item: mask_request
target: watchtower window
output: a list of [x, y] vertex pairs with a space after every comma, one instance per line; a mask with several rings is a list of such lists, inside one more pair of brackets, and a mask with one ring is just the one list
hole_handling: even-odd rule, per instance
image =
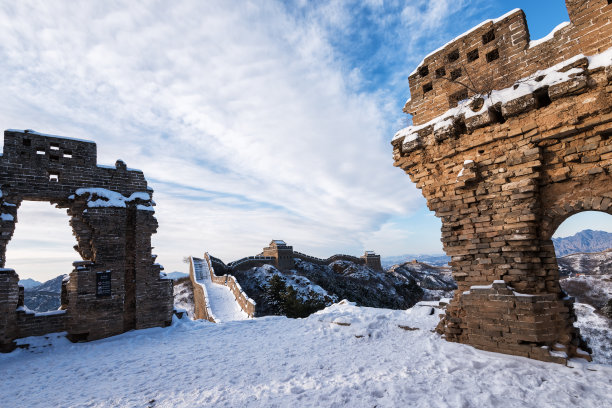
[[495, 49], [490, 52], [486, 54], [486, 59], [488, 63], [489, 63], [498, 59], [499, 57], [499, 53], [498, 49]]
[[445, 76], [446, 75], [446, 71], [444, 67], [440, 67], [442, 68], [438, 68], [435, 72], [437, 78], [440, 78]]
[[423, 85], [423, 93], [427, 93], [431, 91], [433, 88], [433, 86], [431, 82], [427, 83], [428, 84]]
[[489, 31], [482, 36], [482, 43], [485, 44], [486, 44], [494, 40], [495, 38], [495, 33], [493, 29]]
[[457, 106], [459, 102], [468, 98], [468, 93], [467, 89], [463, 89], [463, 90], [457, 92], [450, 95], [449, 98], [449, 107], [452, 108]]
[[453, 62], [458, 60], [459, 58], [459, 52], [458, 50], [454, 50], [447, 55], [447, 59], [449, 62]]
[[454, 80], [462, 76], [462, 72], [461, 68], [454, 69], [456, 70], [451, 71], [451, 80]]
[[50, 143], [50, 149], [53, 150], [59, 150], [59, 145], [55, 143]]
[[71, 151], [64, 151], [63, 156], [65, 158], [71, 158], [73, 157]]
[[45, 155], [46, 153], [44, 148], [37, 148], [36, 153], [38, 155]]
[[49, 172], [48, 174], [50, 183], [51, 182], [59, 182], [59, 173], [55, 172]]
[[50, 155], [50, 160], [53, 161], [59, 161], [59, 156], [55, 155]]
[[429, 70], [427, 65], [426, 65], [418, 69], [420, 70], [418, 71], [420, 76], [423, 77], [427, 76], [429, 74]]
[[23, 146], [27, 146], [27, 147], [31, 146], [31, 140], [29, 139], [23, 139], [22, 142]]
[[479, 54], [478, 49], [475, 49], [467, 53], [467, 58], [468, 62], [472, 62], [478, 59], [479, 58]]

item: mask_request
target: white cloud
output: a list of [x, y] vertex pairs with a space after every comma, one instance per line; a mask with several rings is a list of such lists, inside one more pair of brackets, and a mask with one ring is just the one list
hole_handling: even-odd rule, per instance
[[[0, 79], [0, 122], [6, 128], [33, 128], [44, 132], [91, 139], [98, 143], [98, 162], [110, 164], [120, 157], [131, 167], [141, 168], [154, 187], [160, 229], [154, 240], [159, 259], [170, 270], [182, 268], [181, 256], [208, 250], [229, 260], [256, 252], [272, 238], [283, 238], [300, 249], [305, 247], [323, 256], [338, 251], [358, 253], [373, 241], [363, 238], [393, 217], [413, 211], [420, 195], [403, 172], [393, 167], [389, 139], [397, 123], [389, 120], [389, 110], [401, 111], [384, 92], [355, 92], [363, 81], [363, 71], [349, 65], [330, 40], [330, 33], [349, 29], [355, 3], [331, 3], [306, 10], [306, 17], [291, 13], [288, 6], [274, 2], [233, 3], [221, 1], [149, 2], [47, 2], [19, 1], [1, 5]], [[419, 15], [429, 29], [449, 16], [447, 1], [434, 2]], [[385, 21], [383, 2], [370, 2], [378, 21]], [[319, 21], [312, 16], [327, 16]]]

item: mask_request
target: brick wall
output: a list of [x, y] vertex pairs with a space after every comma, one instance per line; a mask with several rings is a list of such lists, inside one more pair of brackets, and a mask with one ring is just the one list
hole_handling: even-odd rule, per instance
[[548, 68], [577, 54], [591, 55], [600, 53], [612, 46], [612, 5], [608, 5], [608, 0], [566, 0], [570, 20], [570, 24], [558, 30], [550, 40], [531, 46], [528, 26], [522, 10], [515, 10], [495, 20], [488, 20], [425, 58], [417, 68], [409, 77], [411, 99], [405, 104], [404, 111], [412, 115], [414, 125], [421, 125], [439, 116], [451, 107], [455, 106], [458, 99], [464, 99], [475, 94], [474, 89], [467, 89], [457, 81], [477, 90], [498, 89], [509, 86], [516, 81], [542, 69]]
[[[571, 299], [561, 291], [554, 247], [550, 239], [560, 223], [577, 212], [594, 210], [612, 213], [612, 52], [600, 49], [610, 46], [610, 7], [606, 1], [567, 2], [573, 25], [563, 29], [555, 36], [568, 36], [567, 49], [549, 58], [543, 50], [556, 44], [561, 47], [564, 41], [552, 40], [536, 47], [543, 47], [537, 64], [526, 63], [515, 75], [512, 67], [507, 68], [517, 82], [495, 87], [511, 97], [501, 99], [498, 114], [479, 108], [462, 111], [449, 111], [441, 105], [415, 115], [415, 123], [423, 123], [442, 111], [444, 122], [402, 130], [393, 141], [395, 165], [406, 171], [426, 198], [428, 207], [442, 220], [442, 241], [446, 253], [451, 256], [451, 264], [458, 289], [437, 329], [447, 340], [471, 344], [482, 349], [520, 355], [547, 361], [563, 362], [568, 356], [588, 357], [588, 347], [573, 324], [576, 319]], [[488, 23], [476, 29], [475, 33], [497, 23], [521, 35], [522, 12], [516, 11], [495, 23]], [[512, 91], [526, 85], [533, 91], [512, 96]], [[537, 71], [543, 66], [552, 67], [530, 78], [517, 77]], [[576, 54], [594, 54], [604, 51], [598, 58], [590, 60]], [[479, 100], [473, 97], [464, 104], [468, 109]], [[503, 45], [507, 50], [516, 45], [511, 42]]]
[[[152, 192], [141, 171], [130, 169], [120, 160], [113, 167], [97, 165], [96, 144], [88, 141], [42, 134], [33, 131], [7, 130], [4, 134], [4, 150], [0, 160], [0, 207], [2, 214], [0, 225], [0, 267], [4, 267], [6, 246], [12, 236], [18, 217], [18, 210], [23, 200], [47, 201], [66, 209], [77, 241], [76, 250], [84, 261], [77, 261], [62, 294], [62, 308], [66, 310], [65, 318], [49, 317], [49, 323], [44, 323], [44, 317], [33, 319], [26, 315], [18, 316], [13, 296], [18, 295], [17, 276], [5, 271], [5, 289], [0, 294], [0, 311], [4, 324], [0, 324], [0, 342], [4, 348], [12, 348], [12, 340], [20, 336], [19, 327], [24, 324], [23, 333], [46, 332], [45, 324], [55, 329], [58, 324], [50, 321], [63, 320], [72, 340], [90, 340], [121, 333], [128, 330], [167, 325], [171, 322], [173, 303], [171, 281], [160, 279], [161, 266], [155, 263], [151, 251], [151, 234], [156, 232], [157, 222], [153, 214]], [[96, 276], [107, 272], [111, 275], [110, 293], [97, 293]]]

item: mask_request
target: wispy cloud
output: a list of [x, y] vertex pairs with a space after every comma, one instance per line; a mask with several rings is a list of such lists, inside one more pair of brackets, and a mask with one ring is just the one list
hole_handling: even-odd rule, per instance
[[0, 26], [4, 35], [0, 44], [0, 105], [0, 122], [7, 128], [32, 128], [47, 132], [96, 140], [100, 163], [113, 163], [119, 156], [131, 167], [141, 168], [155, 189], [160, 230], [154, 239], [159, 259], [170, 271], [181, 267], [181, 256], [209, 250], [229, 260], [256, 252], [271, 238], [283, 238], [320, 256], [339, 251], [357, 253], [367, 246], [384, 252], [371, 237], [388, 243], [397, 232], [391, 218], [405, 216], [421, 204], [420, 194], [401, 171], [393, 167], [389, 139], [398, 124], [401, 107], [396, 101], [407, 97], [406, 73], [421, 54], [414, 42], [436, 33], [466, 5], [467, 1], [416, 1], [409, 4], [391, 1], [309, 3], [194, 1], [170, 2], [88, 2], [6, 2], [0, 5]]

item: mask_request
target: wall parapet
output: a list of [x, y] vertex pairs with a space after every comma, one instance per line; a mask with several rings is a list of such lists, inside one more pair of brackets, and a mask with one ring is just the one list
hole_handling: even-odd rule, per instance
[[612, 7], [607, 0], [565, 0], [571, 22], [558, 25], [552, 33], [540, 40], [531, 41], [528, 27], [524, 12], [518, 8], [494, 20], [487, 20], [428, 55], [409, 76], [411, 98], [405, 103], [404, 112], [413, 115], [414, 125], [420, 125], [441, 115], [459, 101], [473, 95], [478, 91], [505, 88], [518, 80], [579, 54], [594, 55], [608, 49], [612, 44], [612, 26], [610, 22]]

